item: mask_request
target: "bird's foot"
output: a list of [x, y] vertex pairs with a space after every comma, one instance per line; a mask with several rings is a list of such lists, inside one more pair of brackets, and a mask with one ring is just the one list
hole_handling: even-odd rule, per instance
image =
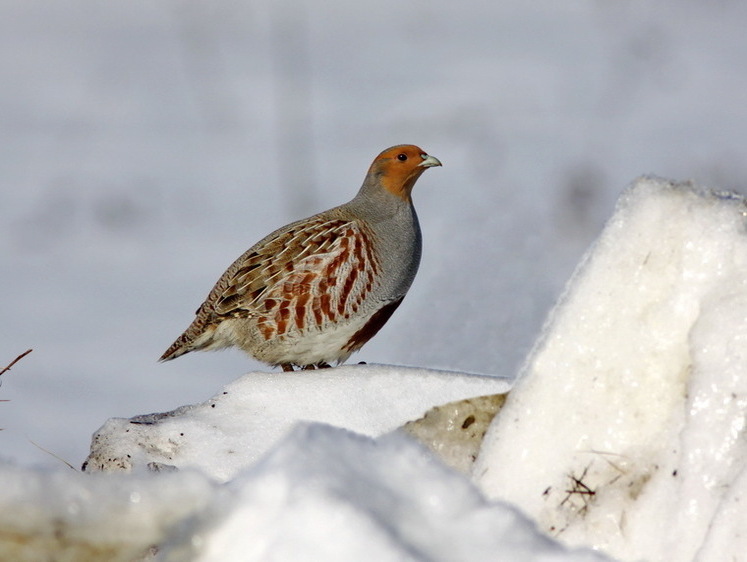
[[[299, 367], [300, 370], [311, 370], [320, 369], [331, 368], [331, 365], [325, 362], [317, 364], [312, 364], [300, 366]], [[288, 363], [286, 364], [280, 364], [283, 370], [287, 372], [292, 372], [296, 370], [293, 364]]]

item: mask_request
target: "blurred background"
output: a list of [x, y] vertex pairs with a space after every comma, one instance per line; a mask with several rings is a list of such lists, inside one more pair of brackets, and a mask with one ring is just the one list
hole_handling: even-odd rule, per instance
[[387, 326], [350, 362], [391, 363], [513, 377], [574, 268], [611, 213], [619, 193], [641, 173], [739, 191], [747, 189], [747, 34], [747, 3], [731, 0], [704, 3], [692, 0], [444, 1], [183, 0], [1, 0], [0, 7], [0, 316], [3, 326], [0, 368], [30, 347], [35, 350], [1, 378], [0, 457], [26, 464], [59, 464], [43, 447], [78, 467], [87, 454], [91, 434], [109, 417], [127, 417], [205, 400], [246, 371], [266, 368], [236, 351], [191, 354], [163, 365], [155, 361], [186, 326], [217, 278], [234, 259], [272, 229], [353, 198], [374, 155], [392, 144], [415, 143], [445, 163], [422, 177], [414, 192], [426, 244], [420, 272], [407, 298]]

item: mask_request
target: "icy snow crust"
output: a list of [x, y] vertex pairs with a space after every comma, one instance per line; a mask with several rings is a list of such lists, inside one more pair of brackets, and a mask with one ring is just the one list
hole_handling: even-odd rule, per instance
[[70, 560], [129, 560], [142, 553], [167, 561], [324, 560], [605, 560], [600, 550], [621, 560], [680, 561], [744, 560], [747, 544], [744, 539], [747, 444], [744, 431], [747, 412], [747, 267], [746, 206], [743, 198], [645, 177], [624, 193], [611, 220], [576, 272], [486, 435], [471, 479], [444, 466], [431, 452], [394, 427], [421, 414], [434, 402], [507, 389], [506, 382], [464, 374], [375, 366], [354, 366], [324, 371], [246, 375], [209, 402], [169, 413], [108, 422], [96, 435], [89, 470], [136, 469], [131, 474], [87, 475], [0, 466], [0, 559], [37, 560], [50, 552]]
[[687, 184], [674, 184], [658, 179], [643, 179], [620, 198], [615, 214], [570, 283], [501, 412], [486, 436], [475, 470], [476, 481], [489, 496], [512, 502], [537, 520], [542, 529], [571, 544], [591, 544], [625, 560], [744, 560], [747, 552], [747, 511], [738, 506], [747, 499], [745, 419], [747, 410], [747, 239], [745, 235], [745, 201], [736, 195], [712, 193]]

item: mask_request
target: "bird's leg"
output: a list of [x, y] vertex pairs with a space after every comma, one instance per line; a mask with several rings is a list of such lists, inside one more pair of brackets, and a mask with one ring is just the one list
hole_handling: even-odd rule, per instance
[[316, 366], [312, 364], [308, 365], [306, 365], [302, 367], [302, 370], [312, 370], [316, 369]]
[[290, 372], [294, 371], [292, 364], [286, 363], [287, 364], [282, 364], [280, 365], [285, 372]]
[[316, 366], [318, 369], [331, 368], [331, 366], [327, 363], [323, 362], [321, 363], [320, 363]]

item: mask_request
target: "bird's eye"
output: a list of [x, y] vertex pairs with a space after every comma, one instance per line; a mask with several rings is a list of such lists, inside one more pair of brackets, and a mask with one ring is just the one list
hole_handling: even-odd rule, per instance
[[402, 153], [401, 153], [397, 155], [397, 159], [400, 161], [406, 161], [408, 157], [407, 156], [406, 154]]

